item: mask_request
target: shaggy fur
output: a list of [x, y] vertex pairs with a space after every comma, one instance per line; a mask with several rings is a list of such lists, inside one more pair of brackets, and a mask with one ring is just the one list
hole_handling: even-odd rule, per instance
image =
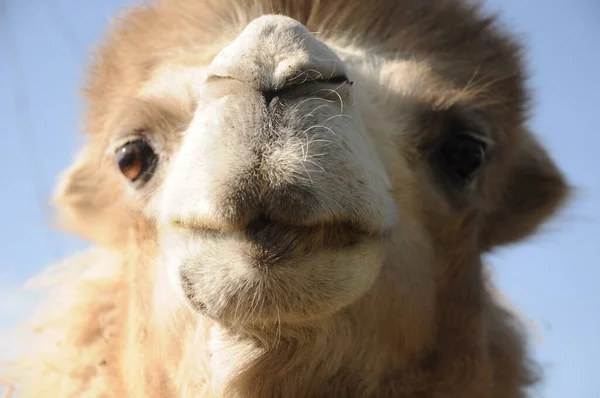
[[[538, 378], [527, 356], [524, 329], [515, 315], [499, 302], [480, 259], [489, 249], [526, 238], [559, 209], [568, 193], [563, 176], [526, 127], [528, 102], [518, 44], [472, 3], [449, 0], [163, 0], [154, 5], [135, 7], [114, 25], [105, 44], [99, 48], [87, 83], [86, 147], [61, 182], [55, 199], [65, 226], [98, 245], [62, 267], [59, 278], [45, 273], [55, 291], [35, 321], [31, 355], [11, 367], [10, 379], [17, 384], [19, 397], [375, 397], [520, 398]], [[489, 143], [485, 164], [472, 183], [458, 188], [432, 159], [436, 149], [459, 125]], [[115, 165], [114, 150], [138, 133], [153, 142], [161, 163], [144, 187], [129, 186]]]

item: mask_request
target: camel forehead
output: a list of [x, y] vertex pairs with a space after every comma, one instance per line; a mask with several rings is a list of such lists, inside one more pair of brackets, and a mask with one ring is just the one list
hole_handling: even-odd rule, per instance
[[168, 61], [157, 67], [151, 74], [147, 81], [142, 84], [136, 96], [143, 100], [158, 100], [167, 98], [176, 99], [182, 99], [198, 93], [200, 89], [200, 85], [205, 81], [208, 74], [208, 69], [204, 62], [195, 65], [183, 60]]
[[[91, 107], [87, 118], [90, 131], [104, 130], [103, 121], [112, 116], [121, 103], [119, 98], [135, 96], [142, 86], [149, 86], [160, 72], [173, 68], [178, 63], [185, 65], [207, 65], [255, 19], [270, 13], [286, 15], [296, 20], [332, 49], [347, 64], [355, 60], [382, 57], [392, 61], [401, 57], [427, 66], [434, 74], [389, 73], [387, 81], [381, 79], [376, 83], [388, 85], [391, 76], [401, 93], [417, 94], [428, 103], [444, 107], [459, 99], [455, 94], [462, 90], [460, 99], [465, 101], [465, 94], [493, 112], [496, 119], [510, 124], [521, 123], [528, 102], [523, 85], [518, 46], [493, 24], [493, 19], [481, 17], [476, 7], [462, 5], [458, 2], [434, 2], [426, 7], [431, 11], [426, 14], [412, 13], [411, 9], [419, 6], [410, 4], [398, 8], [395, 1], [380, 0], [374, 3], [356, 2], [343, 13], [339, 13], [340, 2], [307, 2], [305, 6], [296, 7], [281, 1], [257, 1], [256, 7], [245, 10], [244, 2], [228, 1], [211, 2], [210, 8], [205, 0], [194, 3], [171, 1], [155, 6], [142, 7], [126, 16], [112, 32], [111, 39], [102, 48], [100, 62], [95, 62], [87, 92]], [[382, 20], [395, 21], [394, 25], [399, 27], [396, 34], [390, 34]], [[185, 93], [190, 88], [176, 87], [171, 81], [171, 92]], [[358, 48], [369, 48], [369, 51], [351, 51], [354, 41]], [[355, 42], [356, 32], [368, 32]], [[168, 91], [168, 78], [164, 77], [164, 91]], [[454, 20], [462, 20], [460, 25], [453, 24]], [[341, 54], [335, 44], [346, 51]], [[465, 42], [464, 37], [473, 38]], [[437, 74], [439, 78], [428, 78]], [[455, 91], [447, 94], [446, 89]]]

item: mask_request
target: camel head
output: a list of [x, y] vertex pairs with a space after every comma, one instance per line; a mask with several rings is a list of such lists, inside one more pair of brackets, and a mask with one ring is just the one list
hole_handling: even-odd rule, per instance
[[559, 207], [567, 191], [562, 175], [526, 126], [527, 97], [517, 44], [473, 7], [454, 2], [434, 1], [404, 12], [391, 1], [378, 1], [371, 5], [284, 1], [264, 2], [165, 1], [153, 6], [137, 8], [123, 18], [100, 50], [86, 89], [88, 103], [86, 147], [60, 185], [56, 198], [67, 226], [98, 244], [122, 250], [132, 250], [132, 242], [153, 242], [153, 260], [168, 276], [173, 292], [198, 313], [224, 323], [301, 323], [325, 318], [359, 301], [390, 268], [403, 281], [419, 284], [419, 290], [400, 282], [400, 292], [409, 302], [434, 297], [437, 286], [452, 283], [451, 275], [461, 268], [479, 268], [481, 255], [499, 245], [515, 242], [528, 236]]

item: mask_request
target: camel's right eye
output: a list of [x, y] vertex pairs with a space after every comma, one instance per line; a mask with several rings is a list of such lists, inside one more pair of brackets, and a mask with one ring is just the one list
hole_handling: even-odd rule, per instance
[[129, 142], [117, 149], [116, 154], [116, 161], [121, 172], [126, 178], [132, 182], [145, 182], [149, 180], [156, 165], [157, 157], [153, 149], [148, 142], [142, 139], [139, 139]]

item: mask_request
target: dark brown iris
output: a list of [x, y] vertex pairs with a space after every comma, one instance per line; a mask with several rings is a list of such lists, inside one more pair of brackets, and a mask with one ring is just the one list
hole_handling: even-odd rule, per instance
[[441, 154], [447, 167], [462, 179], [469, 180], [482, 165], [484, 161], [486, 147], [485, 143], [467, 134], [460, 134], [447, 141], [441, 150]]
[[139, 180], [142, 176], [147, 176], [153, 167], [156, 160], [156, 155], [151, 146], [145, 141], [141, 139], [129, 142], [118, 149], [116, 153], [116, 159], [120, 170], [124, 176], [132, 182]]

